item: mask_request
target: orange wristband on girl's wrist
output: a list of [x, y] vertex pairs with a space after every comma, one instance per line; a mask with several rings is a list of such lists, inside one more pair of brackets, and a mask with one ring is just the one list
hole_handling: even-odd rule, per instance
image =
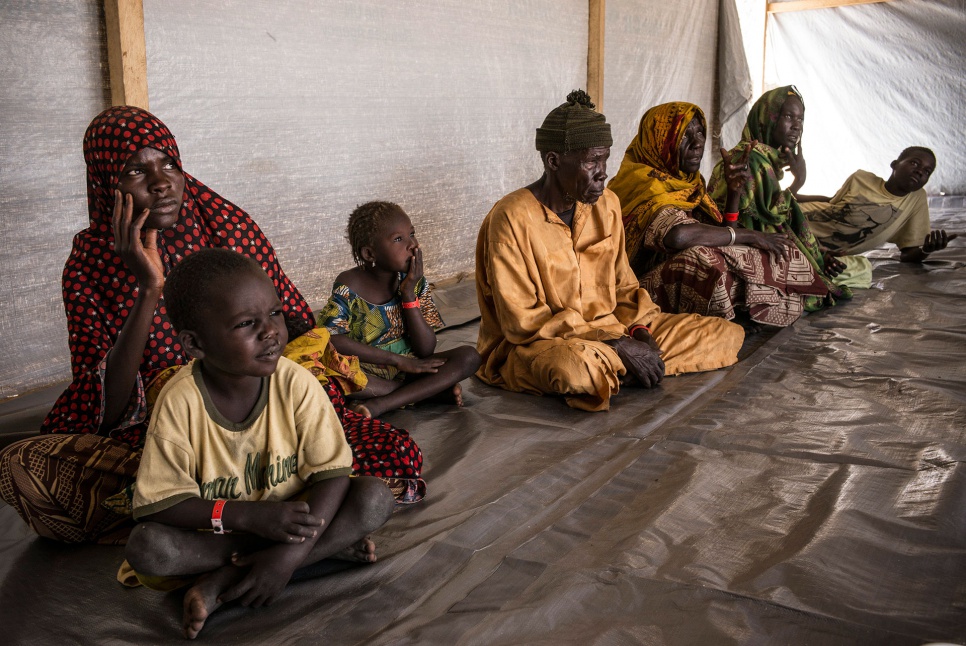
[[222, 519], [223, 510], [227, 501], [228, 500], [220, 499], [215, 501], [212, 511], [211, 521], [213, 533], [220, 534], [231, 533], [231, 530], [225, 530]]
[[412, 309], [420, 307], [420, 302], [418, 298], [411, 302], [405, 302], [405, 301], [401, 303], [401, 307], [405, 309]]

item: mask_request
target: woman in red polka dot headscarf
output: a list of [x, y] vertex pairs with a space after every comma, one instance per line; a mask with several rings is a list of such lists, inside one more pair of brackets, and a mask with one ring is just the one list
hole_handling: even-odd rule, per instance
[[357, 360], [335, 353], [324, 330], [313, 331], [313, 313], [279, 265], [272, 247], [253, 219], [183, 170], [177, 144], [167, 127], [151, 114], [134, 106], [110, 107], [92, 121], [85, 134], [83, 147], [87, 170], [89, 227], [76, 235], [63, 274], [63, 295], [67, 317], [73, 381], [43, 422], [42, 436], [13, 444], [0, 453], [0, 495], [42, 536], [73, 542], [101, 539], [126, 524], [124, 490], [132, 483], [140, 458], [140, 447], [155, 396], [177, 368], [189, 361], [170, 323], [161, 292], [167, 272], [184, 257], [203, 247], [227, 247], [256, 259], [272, 280], [281, 299], [291, 342], [287, 355], [315, 373], [333, 400], [354, 453], [354, 472], [386, 478], [401, 501], [411, 502], [422, 498], [421, 453], [406, 431], [362, 417], [345, 407], [342, 391], [366, 385]]

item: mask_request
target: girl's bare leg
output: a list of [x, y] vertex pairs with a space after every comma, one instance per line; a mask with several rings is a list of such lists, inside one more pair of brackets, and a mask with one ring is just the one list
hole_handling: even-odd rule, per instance
[[[474, 373], [481, 363], [481, 358], [472, 346], [462, 346], [457, 348], [432, 355], [447, 360], [436, 372], [423, 375], [413, 375], [399, 387], [387, 394], [369, 399], [364, 404], [373, 417], [377, 417], [386, 412], [409, 404], [419, 402], [451, 389], [461, 381]], [[458, 392], [452, 389], [452, 401], [458, 405], [462, 404], [461, 387]]]

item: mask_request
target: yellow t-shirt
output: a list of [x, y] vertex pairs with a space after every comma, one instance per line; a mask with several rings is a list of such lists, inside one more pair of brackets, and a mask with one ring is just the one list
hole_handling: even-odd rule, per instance
[[805, 202], [800, 205], [816, 238], [834, 252], [854, 254], [863, 253], [888, 242], [894, 243], [899, 249], [921, 245], [930, 229], [927, 195], [923, 188], [900, 197], [892, 194], [885, 188], [885, 181], [871, 172], [859, 170], [849, 177], [830, 202]]
[[325, 479], [347, 475], [351, 472], [352, 454], [335, 411], [321, 384], [306, 370], [283, 356], [273, 375], [264, 379], [259, 399], [248, 419], [236, 424], [224, 418], [212, 404], [202, 376], [200, 363], [196, 360], [178, 372], [162, 390], [152, 416], [137, 477], [133, 506], [134, 518], [138, 519], [168, 508], [188, 498], [243, 500], [285, 500], [300, 492], [309, 484]]

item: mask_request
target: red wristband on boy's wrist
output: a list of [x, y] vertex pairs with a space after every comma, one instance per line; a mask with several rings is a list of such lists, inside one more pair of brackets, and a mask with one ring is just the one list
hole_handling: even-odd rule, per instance
[[220, 499], [215, 501], [212, 511], [211, 518], [213, 533], [220, 534], [231, 533], [231, 530], [225, 530], [222, 519], [223, 510], [227, 501], [228, 500]]
[[420, 303], [418, 297], [415, 301], [408, 302], [403, 301], [400, 306], [405, 309], [411, 309], [420, 307]]
[[730, 223], [737, 221], [739, 215], [737, 211], [732, 213], [723, 213], [725, 221]]

